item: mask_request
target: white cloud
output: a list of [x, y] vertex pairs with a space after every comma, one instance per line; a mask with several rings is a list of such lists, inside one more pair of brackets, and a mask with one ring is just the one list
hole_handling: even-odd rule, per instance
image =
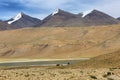
[[[24, 5], [25, 6], [27, 7], [25, 8], [29, 8], [29, 10], [24, 12], [27, 12], [29, 14], [39, 18], [43, 18], [45, 17], [54, 11], [58, 8], [60, 8], [67, 11], [75, 13], [79, 13], [83, 11], [87, 11], [93, 9], [97, 9], [102, 11], [113, 16], [114, 17], [120, 17], [120, 0], [8, 0], [6, 1], [14, 2], [18, 2]], [[8, 4], [4, 4], [0, 3], [0, 5], [6, 5]], [[3, 2], [7, 0], [1, 0], [0, 2], [3, 1]], [[35, 10], [32, 13], [32, 11], [34, 8]], [[31, 12], [30, 10], [31, 8]], [[37, 14], [36, 12], [37, 10]]]
[[99, 3], [93, 5], [89, 4], [86, 6], [88, 7], [87, 10], [92, 9], [97, 9], [102, 11], [112, 16], [118, 18], [116, 17], [120, 17], [120, 0], [103, 0], [99, 1]]
[[34, 7], [39, 8], [46, 9], [50, 10], [48, 9], [54, 9], [59, 8], [63, 6], [67, 6], [63, 4], [65, 4], [74, 0], [19, 0], [19, 1], [29, 7]]
[[115, 17], [120, 17], [120, 0], [105, 0], [98, 6], [95, 7], [99, 7], [97, 8]]
[[[120, 7], [119, 9], [120, 5], [120, 0], [105, 0], [97, 1], [93, 0], [94, 2], [91, 1], [91, 3], [83, 3], [83, 0], [19, 0], [20, 2], [29, 7], [34, 7], [40, 9], [38, 8], [43, 9], [44, 9], [52, 11], [58, 8], [60, 8], [71, 11], [72, 13], [72, 11], [78, 13], [80, 13], [82, 11], [87, 11], [93, 9], [98, 9], [103, 11], [115, 17], [116, 17], [120, 16]], [[92, 3], [97, 2], [94, 4]]]

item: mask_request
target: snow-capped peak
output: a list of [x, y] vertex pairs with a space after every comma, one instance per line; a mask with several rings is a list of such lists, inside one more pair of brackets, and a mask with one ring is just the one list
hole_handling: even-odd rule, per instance
[[56, 11], [52, 13], [52, 16], [58, 13], [59, 13], [59, 9], [56, 10]]
[[85, 16], [93, 11], [93, 9], [91, 10], [89, 10], [82, 13], [83, 14], [82, 17], [86, 17]]
[[20, 19], [21, 17], [22, 19], [22, 12], [16, 15], [16, 16], [12, 18], [14, 20], [8, 21], [8, 24], [11, 24], [16, 21]]

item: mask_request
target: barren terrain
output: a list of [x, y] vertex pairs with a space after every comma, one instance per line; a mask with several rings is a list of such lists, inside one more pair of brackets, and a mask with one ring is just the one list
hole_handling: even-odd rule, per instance
[[65, 60], [69, 59], [90, 58], [92, 58], [90, 60], [86, 61], [79, 61], [81, 62], [73, 65], [57, 67], [56, 66], [50, 67], [35, 67], [27, 68], [29, 67], [21, 68], [7, 68], [1, 67], [0, 70], [0, 80], [120, 80], [120, 56], [120, 25], [112, 25], [110, 26], [101, 26], [81, 27], [56, 27], [58, 28], [53, 27], [49, 28], [49, 27], [34, 28], [30, 28], [14, 30], [4, 31], [0, 31], [0, 59], [1, 63], [3, 63], [9, 61], [27, 61], [32, 60], [30, 61], [39, 60], [49, 60], [53, 59], [57, 60], [61, 59]]
[[8, 70], [10, 69], [4, 70], [0, 70], [0, 79], [3, 80], [120, 80], [120, 69], [101, 69], [103, 68], [99, 69], [50, 69], [34, 68], [29, 68], [27, 69], [16, 69], [10, 70], [12, 69]]
[[78, 63], [80, 64], [76, 64], [71, 67], [74, 68], [120, 68], [120, 50], [112, 53], [111, 53], [98, 56], [91, 59], [87, 61], [82, 61]]
[[103, 26], [79, 27], [56, 27], [58, 28], [52, 27], [30, 28], [14, 30], [4, 31], [0, 31], [0, 54], [1, 60], [7, 58], [7, 59], [12, 58], [16, 59], [21, 58], [26, 58], [33, 59], [31, 58], [40, 59], [59, 59], [78, 58], [89, 58], [104, 54], [111, 53], [119, 50], [120, 48], [120, 25], [112, 25], [110, 26]]

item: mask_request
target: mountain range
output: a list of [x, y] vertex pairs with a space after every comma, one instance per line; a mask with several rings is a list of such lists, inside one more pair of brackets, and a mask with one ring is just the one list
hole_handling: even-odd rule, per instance
[[73, 27], [80, 26], [90, 26], [103, 25], [116, 24], [120, 22], [116, 19], [110, 16], [109, 15], [97, 10], [93, 10], [86, 14], [87, 13], [83, 14], [85, 13], [75, 14], [74, 14], [58, 9], [57, 11], [51, 14], [41, 21], [42, 22], [38, 25], [36, 26], [48, 26], [59, 27], [63, 26], [61, 27], [67, 26], [65, 27], [71, 26], [75, 26]]
[[[4, 31], [0, 31], [0, 55], [1, 61], [7, 60], [8, 61], [12, 59], [16, 61], [16, 60], [21, 59], [69, 59], [90, 58], [90, 60], [76, 64], [75, 67], [73, 64], [73, 67], [84, 68], [88, 67], [89, 68], [94, 68], [101, 67], [99, 68], [112, 67], [120, 67], [120, 26], [119, 21], [120, 23], [120, 18], [115, 18], [101, 11], [97, 10], [91, 10], [87, 12], [76, 14], [71, 13], [60, 9], [59, 9], [52, 13], [42, 20], [32, 17], [22, 12], [18, 14], [14, 17], [8, 20], [4, 21], [0, 20], [0, 30], [6, 30]], [[26, 30], [26, 27], [33, 27], [31, 28], [27, 28]], [[18, 29], [16, 30], [11, 30], [13, 29]], [[23, 28], [24, 29], [19, 29], [19, 28]]]
[[28, 27], [71, 27], [69, 26], [74, 27], [72, 26], [76, 27], [91, 26], [105, 25], [118, 24], [120, 22], [120, 18], [117, 18], [117, 19], [105, 13], [98, 10], [90, 10], [90, 11], [86, 13], [87, 12], [83, 13], [75, 14], [59, 9], [57, 9], [57, 10], [46, 17], [42, 20], [41, 20], [37, 18], [32, 17], [22, 12], [18, 14], [14, 17], [8, 20], [4, 21], [0, 21], [0, 30], [16, 29]]

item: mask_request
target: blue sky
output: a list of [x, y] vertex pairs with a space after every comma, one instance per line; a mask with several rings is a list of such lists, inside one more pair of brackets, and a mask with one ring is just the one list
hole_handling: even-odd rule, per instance
[[0, 19], [1, 19], [5, 20], [10, 18], [14, 16], [20, 12], [23, 12], [31, 16], [36, 17], [42, 19], [53, 12], [57, 9], [59, 8], [73, 13], [79, 13], [90, 10], [95, 9], [97, 9], [109, 14], [114, 17], [120, 17], [120, 0], [0, 0]]

